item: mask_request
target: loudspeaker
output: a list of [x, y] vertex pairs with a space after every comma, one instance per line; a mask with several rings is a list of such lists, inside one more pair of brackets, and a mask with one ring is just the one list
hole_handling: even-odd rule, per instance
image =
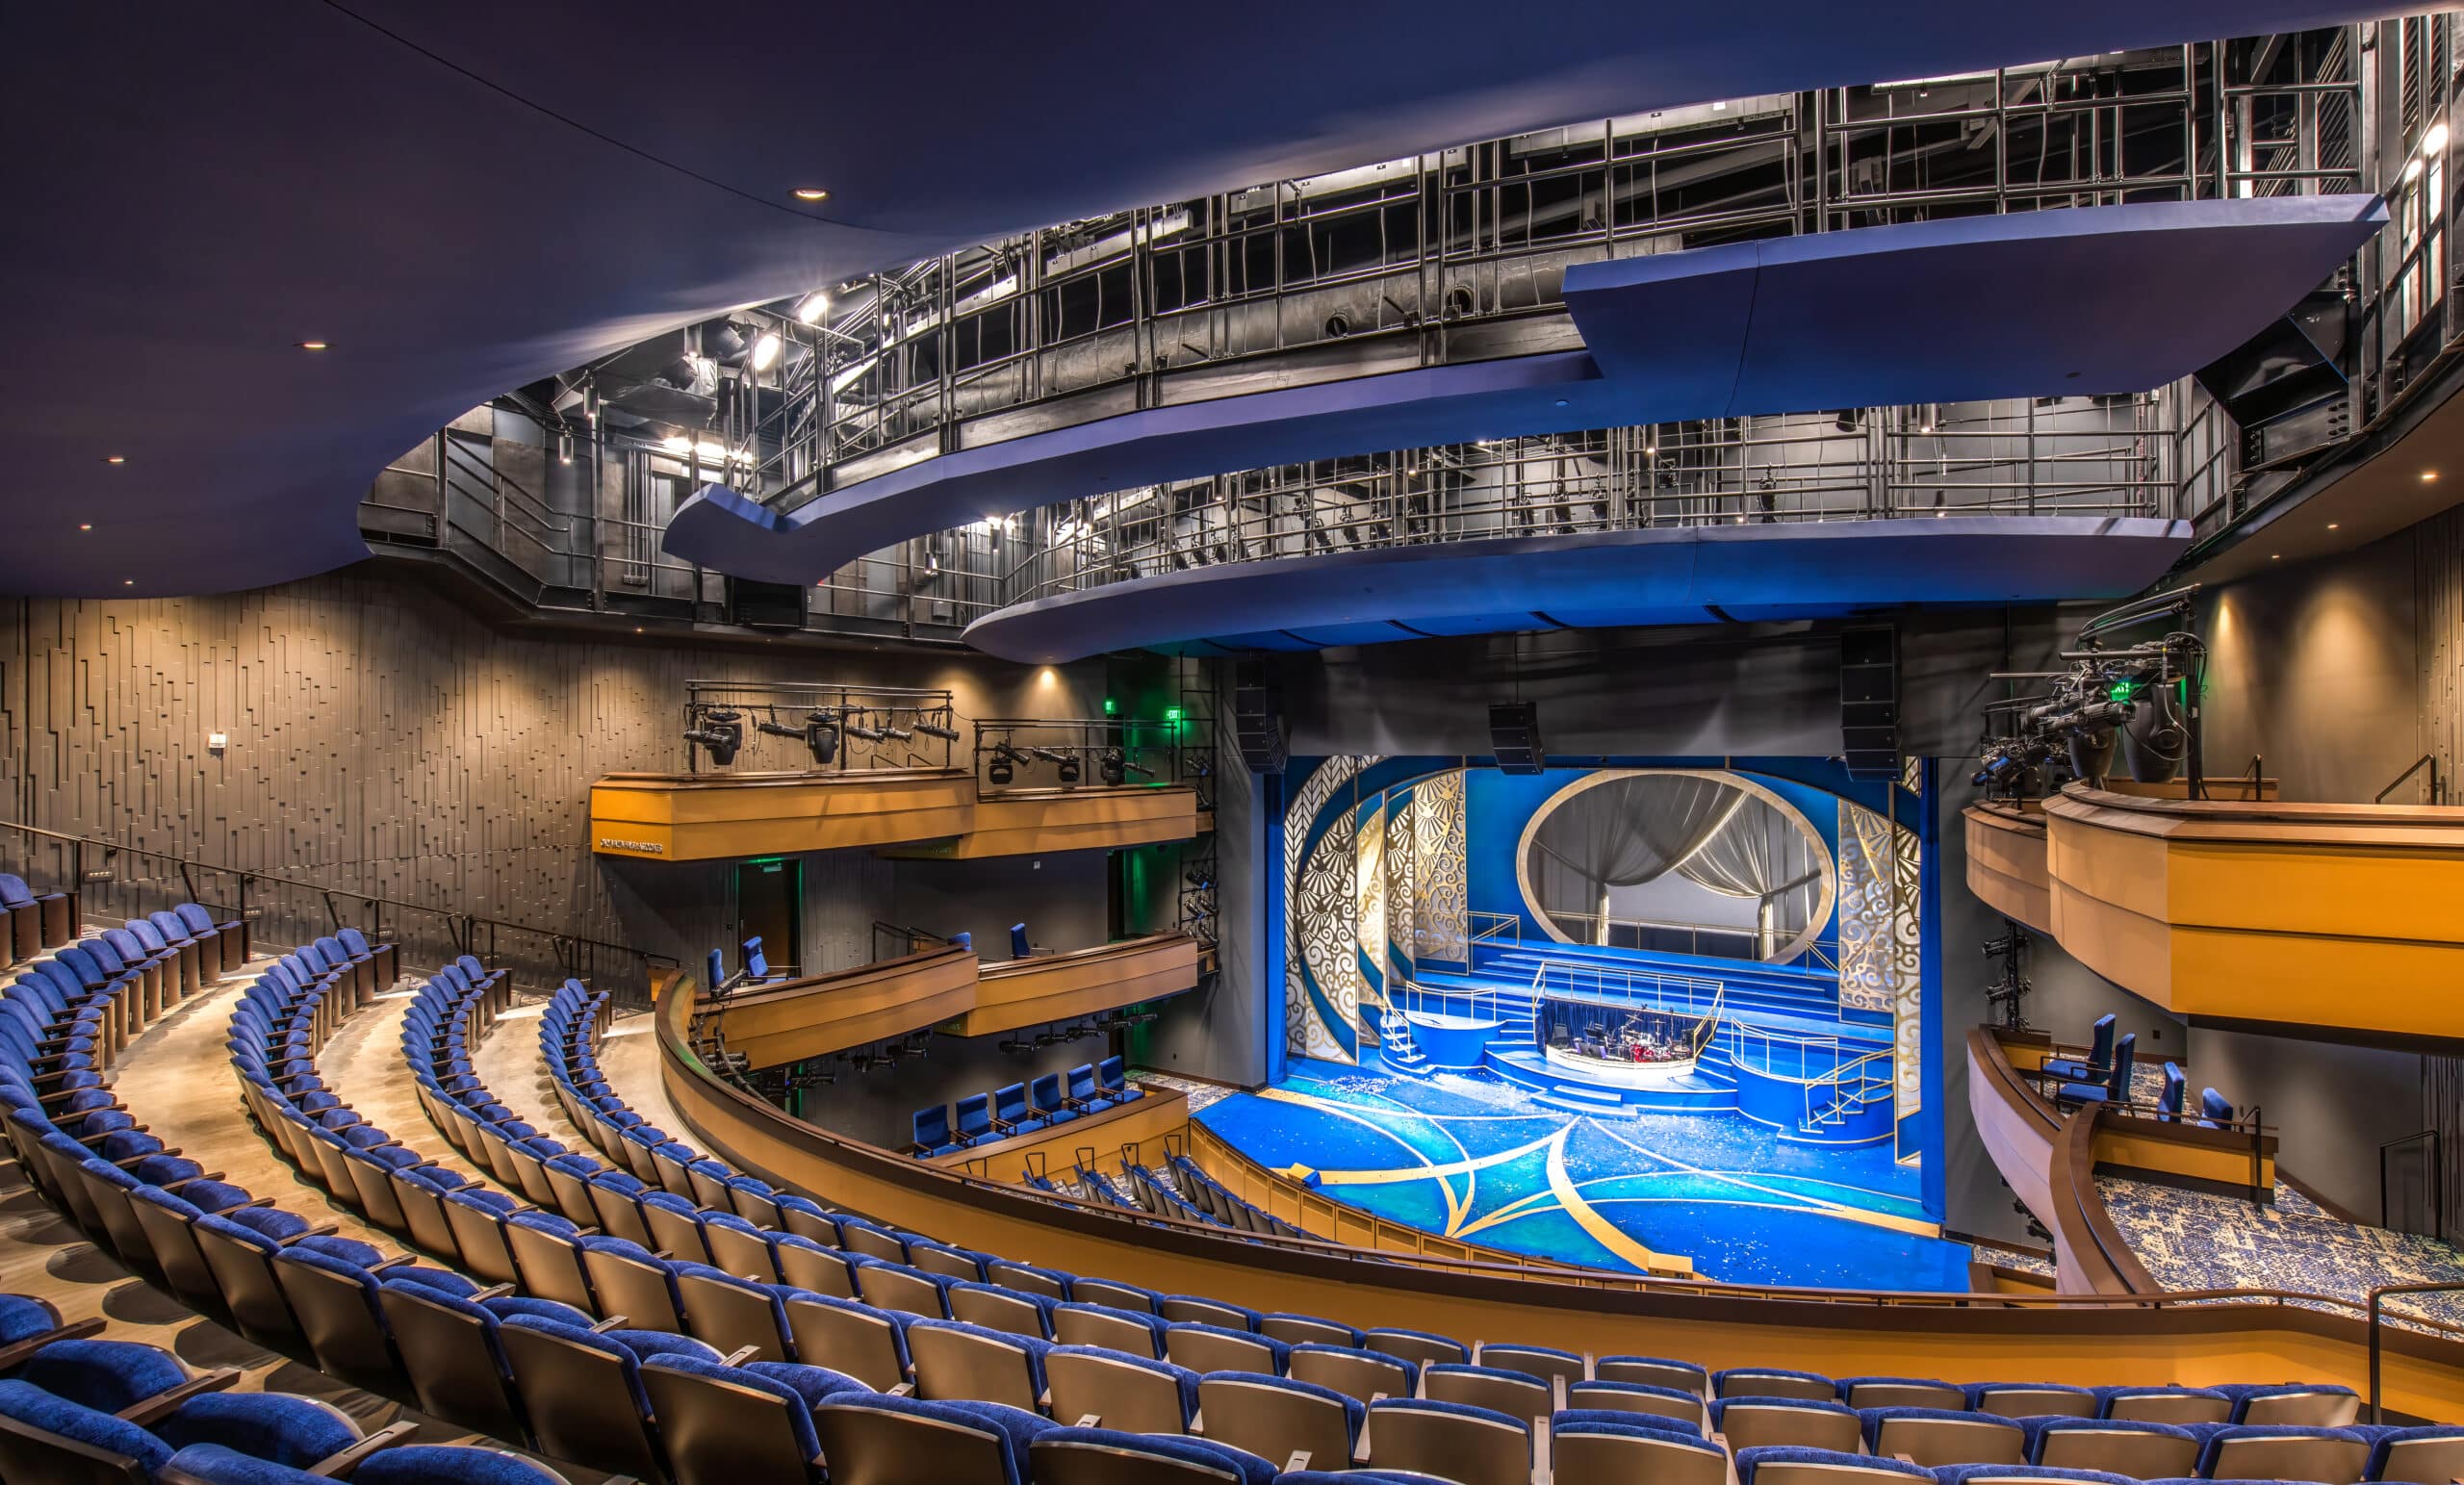
[[1537, 775], [1545, 769], [1546, 757], [1534, 702], [1492, 703], [1489, 707], [1489, 725], [1494, 754], [1501, 773], [1512, 775]]
[[1244, 661], [1236, 668], [1233, 705], [1233, 722], [1236, 746], [1245, 765], [1254, 772], [1279, 774], [1287, 765], [1289, 754], [1289, 728], [1282, 711], [1280, 691], [1270, 681], [1264, 662]]
[[1886, 626], [1850, 628], [1842, 631], [1840, 691], [1844, 762], [1850, 779], [1872, 781], [1897, 781], [1902, 771], [1898, 727], [1899, 694], [1897, 635], [1895, 627]]
[[745, 627], [790, 628], [800, 627], [805, 620], [806, 590], [802, 584], [766, 582], [752, 579], [730, 577], [727, 588], [729, 621]]

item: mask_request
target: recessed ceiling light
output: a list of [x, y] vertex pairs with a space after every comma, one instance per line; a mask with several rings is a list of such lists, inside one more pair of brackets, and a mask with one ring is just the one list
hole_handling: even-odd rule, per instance
[[2271, 553], [2271, 560], [2280, 560], [2280, 553]]
[[2335, 530], [2340, 528], [2340, 523], [2331, 522], [2326, 524], [2326, 529], [2331, 530]]
[[1560, 408], [1564, 408], [1570, 406], [1570, 399], [1561, 397], [1554, 399], [1553, 406]]
[[827, 190], [816, 188], [797, 188], [792, 193], [796, 199], [808, 202], [819, 202], [827, 199], [830, 193]]
[[90, 524], [81, 524], [77, 526], [80, 531], [90, 531], [93, 528]]
[[309, 340], [296, 343], [296, 348], [309, 351], [322, 351], [329, 348], [328, 343], [321, 340]]
[[2420, 480], [2425, 483], [2435, 482], [2439, 476], [2438, 471], [2434, 469], [2427, 469], [2421, 472]]
[[109, 465], [123, 465], [126, 461], [126, 456], [121, 454], [112, 454], [104, 456], [103, 462]]
[[133, 586], [134, 579], [124, 579], [124, 585]]

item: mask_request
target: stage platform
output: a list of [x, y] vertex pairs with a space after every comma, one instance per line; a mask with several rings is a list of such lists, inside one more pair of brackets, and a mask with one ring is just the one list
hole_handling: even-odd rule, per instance
[[1685, 1256], [1706, 1276], [1737, 1282], [1951, 1292], [1968, 1290], [1968, 1247], [1942, 1240], [1922, 1211], [1919, 1171], [1897, 1164], [1887, 1143], [1818, 1146], [1789, 1142], [1732, 1108], [1697, 1111], [1596, 1108], [1507, 1081], [1500, 1069], [1404, 1076], [1322, 1063], [1295, 1062], [1282, 1084], [1220, 1100], [1195, 1116], [1258, 1163], [1303, 1178], [1314, 1173], [1324, 1194], [1396, 1220], [1484, 1244], [1585, 1265], [1634, 1269], [1643, 1251]]

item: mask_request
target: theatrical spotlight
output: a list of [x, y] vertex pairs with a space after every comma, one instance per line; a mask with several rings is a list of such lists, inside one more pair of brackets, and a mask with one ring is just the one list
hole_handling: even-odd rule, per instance
[[1154, 771], [1129, 759], [1122, 749], [1115, 748], [1105, 751], [1099, 761], [1099, 773], [1103, 782], [1112, 785], [1123, 784], [1128, 776], [1134, 775], [1142, 779], [1151, 779]]
[[960, 733], [953, 724], [955, 720], [954, 713], [944, 712], [936, 714], [948, 720], [940, 722], [929, 721], [920, 715], [914, 722], [913, 730], [928, 736], [950, 742], [959, 741]]
[[997, 785], [1005, 785], [1014, 781], [1015, 766], [1026, 760], [1025, 755], [1007, 741], [994, 744], [987, 769], [988, 781]]
[[696, 725], [688, 728], [682, 735], [688, 745], [698, 745], [706, 751], [714, 766], [724, 767], [732, 764], [744, 741], [744, 729], [741, 715], [732, 709], [711, 708], [697, 711]]
[[861, 713], [852, 711], [846, 714], [842, 726], [847, 735], [870, 742], [879, 743], [887, 735], [884, 730], [858, 720]]
[[764, 734], [799, 739], [808, 747], [817, 767], [827, 767], [835, 759], [839, 744], [839, 727], [834, 713], [817, 709], [808, 711], [802, 727], [791, 727], [766, 719], [756, 726]]

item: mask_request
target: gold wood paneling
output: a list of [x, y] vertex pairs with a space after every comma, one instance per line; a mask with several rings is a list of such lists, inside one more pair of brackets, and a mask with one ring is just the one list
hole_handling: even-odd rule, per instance
[[933, 1026], [969, 1011], [978, 992], [977, 960], [969, 950], [945, 947], [835, 973], [793, 981], [729, 998], [722, 1022], [729, 1051], [745, 1054], [755, 1068], [775, 1066]]
[[1190, 1128], [1187, 1094], [1178, 1090], [1150, 1087], [1142, 1098], [1048, 1128], [933, 1158], [926, 1163], [990, 1180], [1016, 1183], [1028, 1168], [1065, 1173], [1073, 1166], [1078, 1150], [1091, 1149], [1107, 1164], [1116, 1157], [1160, 1166], [1167, 1152], [1167, 1139], [1177, 1141]]
[[991, 795], [976, 801], [972, 820], [954, 840], [886, 854], [937, 858], [974, 858], [1088, 849], [1109, 849], [1193, 838], [1198, 831], [1194, 790], [1183, 785], [1126, 785]]
[[1178, 933], [1154, 935], [1061, 955], [1042, 956], [982, 966], [973, 1010], [959, 1020], [958, 1035], [977, 1037], [1131, 1005], [1195, 986], [1198, 957], [1194, 940]]
[[1964, 810], [1967, 882], [1972, 893], [1999, 913], [2040, 933], [2051, 934], [2052, 913], [2047, 858], [2047, 832], [2042, 814], [1974, 805]]
[[591, 846], [597, 853], [651, 859], [690, 860], [802, 853], [918, 841], [960, 833], [970, 826], [974, 805], [973, 777], [963, 769], [847, 774], [768, 774], [705, 776], [624, 774], [605, 776], [591, 788]]
[[[1306, 1243], [1277, 1243], [1100, 1212], [1013, 1187], [971, 1181], [806, 1125], [714, 1078], [682, 1038], [681, 996], [668, 996], [655, 1019], [665, 1087], [684, 1124], [722, 1158], [792, 1191], [962, 1246], [1040, 1265], [1266, 1309], [1325, 1315], [1361, 1326], [1402, 1326], [1481, 1339], [1546, 1338], [1551, 1344], [1602, 1354], [1649, 1350], [1711, 1366], [1786, 1363], [1836, 1374], [2025, 1376], [2060, 1382], [2190, 1383], [2292, 1376], [2367, 1386], [2366, 1334], [2355, 1318], [2266, 1300], [2114, 1306], [1963, 1295], [1788, 1297], [1697, 1284], [1656, 1285], [1636, 1278], [1585, 1281], [1476, 1267], [1442, 1272], [1393, 1253], [1373, 1259]], [[2386, 1404], [2408, 1413], [2445, 1416], [2464, 1390], [2464, 1344], [2408, 1330], [2389, 1330], [2385, 1372]]]
[[2000, 1041], [1989, 1028], [1974, 1028], [1967, 1035], [1967, 1086], [1971, 1113], [1983, 1142], [1995, 1166], [2019, 1200], [2050, 1229], [2054, 1205], [2048, 1184], [2052, 1144], [2060, 1130], [2057, 1116], [2017, 1073]]
[[968, 770], [874, 770], [849, 774], [755, 773], [706, 775], [616, 774], [602, 778], [591, 789], [591, 848], [598, 854], [648, 859], [699, 860], [870, 847], [907, 847], [891, 854], [935, 858], [962, 858], [1130, 846], [1193, 837], [1197, 830], [1194, 790], [1178, 785], [1039, 791], [979, 799]]
[[2464, 808], [2179, 802], [2126, 797], [2073, 786], [2046, 805], [2053, 933], [2072, 955], [2107, 978], [2182, 1016], [2348, 1028], [2449, 1037], [2464, 1037], [2464, 999], [2421, 993], [2426, 986], [2464, 983]]

